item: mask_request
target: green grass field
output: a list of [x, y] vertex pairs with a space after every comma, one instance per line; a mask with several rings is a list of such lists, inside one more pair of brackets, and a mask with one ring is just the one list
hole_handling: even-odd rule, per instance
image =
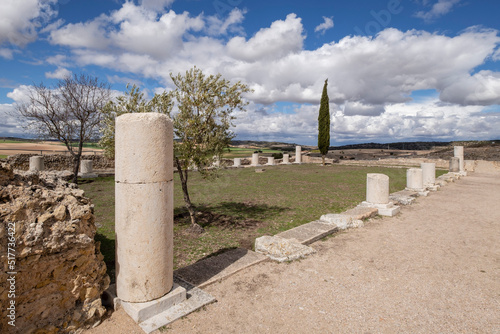
[[[366, 198], [366, 173], [382, 173], [390, 176], [390, 193], [404, 189], [406, 181], [406, 168], [390, 168], [346, 166], [331, 165], [325, 166], [306, 164], [308, 165], [278, 166], [266, 168], [265, 173], [256, 173], [254, 168], [247, 168], [222, 170], [220, 178], [212, 182], [203, 180], [197, 172], [191, 173], [188, 185], [192, 201], [198, 208], [199, 212], [198, 216], [199, 222], [207, 232], [201, 235], [193, 235], [187, 232], [190, 223], [189, 216], [185, 208], [178, 174], [174, 178], [174, 268], [184, 267], [212, 254], [236, 247], [252, 248], [255, 238], [264, 235], [272, 235], [314, 220], [327, 213], [339, 213], [355, 206]], [[96, 222], [99, 226], [96, 240], [101, 241], [101, 248], [113, 280], [114, 271], [114, 177], [107, 177], [84, 182], [80, 186], [95, 205]]]
[[8, 156], [9, 155], [0, 155], [0, 159], [6, 159]]

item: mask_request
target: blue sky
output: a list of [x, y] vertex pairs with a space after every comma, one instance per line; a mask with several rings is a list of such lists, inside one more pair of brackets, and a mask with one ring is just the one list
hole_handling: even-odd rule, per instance
[[498, 20], [500, 2], [492, 0], [360, 0], [344, 1], [178, 0], [0, 0], [0, 136], [30, 136], [22, 129], [22, 121], [15, 117], [15, 105], [25, 99], [27, 89], [34, 83], [52, 84], [66, 75], [88, 73], [111, 83], [116, 94], [123, 92], [127, 83], [136, 83], [151, 98], [155, 92], [172, 89], [169, 74], [183, 72], [195, 65], [208, 74], [217, 73], [234, 82], [240, 80], [255, 90], [246, 96], [250, 103], [246, 112], [238, 112], [234, 130], [238, 139], [271, 140], [313, 145], [317, 144], [317, 116], [324, 79], [329, 79], [328, 93], [330, 98], [332, 145], [366, 142], [477, 140], [500, 138], [500, 24]]

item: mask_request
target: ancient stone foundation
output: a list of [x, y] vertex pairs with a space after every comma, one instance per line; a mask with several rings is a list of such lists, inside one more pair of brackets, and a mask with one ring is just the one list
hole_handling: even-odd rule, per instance
[[33, 156], [29, 158], [29, 170], [33, 172], [42, 171], [44, 170], [44, 160], [43, 156]]
[[366, 200], [359, 205], [362, 207], [367, 207], [374, 208], [378, 209], [378, 214], [385, 216], [392, 216], [396, 214], [400, 211], [400, 208], [389, 201], [389, 178], [387, 175], [374, 173], [368, 173], [367, 176]]
[[[1, 216], [0, 245], [2, 250], [0, 257], [2, 269], [0, 273], [0, 298], [2, 305], [0, 312], [0, 333], [72, 333], [81, 328], [87, 328], [99, 323], [105, 312], [100, 297], [109, 284], [109, 279], [99, 246], [94, 240], [96, 229], [94, 222], [93, 206], [82, 190], [57, 177], [56, 173], [44, 172], [16, 174], [8, 164], [1, 164], [0, 169], [0, 212]], [[7, 324], [7, 304], [10, 300], [11, 285], [6, 283], [13, 277], [15, 282], [15, 328]], [[11, 268], [7, 264], [7, 247], [12, 247], [15, 240], [15, 262]]]

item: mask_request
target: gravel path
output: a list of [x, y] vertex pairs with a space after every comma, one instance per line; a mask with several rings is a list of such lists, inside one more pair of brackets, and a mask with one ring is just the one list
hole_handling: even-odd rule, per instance
[[[210, 286], [204, 289], [217, 298], [217, 302], [172, 324], [165, 333], [489, 333], [500, 333], [500, 210], [500, 170], [489, 163], [480, 163], [475, 173], [424, 198], [420, 198], [411, 206], [403, 208], [402, 213], [396, 217], [373, 219], [362, 228], [351, 230], [312, 244], [318, 253], [300, 261], [282, 264], [266, 262], [247, 269], [219, 283]], [[140, 329], [120, 310], [101, 325], [88, 333], [141, 333]]]

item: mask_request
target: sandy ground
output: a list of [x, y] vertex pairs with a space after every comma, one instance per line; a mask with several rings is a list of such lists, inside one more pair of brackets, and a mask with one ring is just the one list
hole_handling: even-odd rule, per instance
[[[425, 198], [420, 197], [414, 205], [404, 208], [397, 217], [370, 220], [363, 228], [351, 230], [312, 244], [318, 253], [300, 261], [282, 264], [266, 262], [247, 269], [219, 283], [204, 288], [219, 301], [170, 325], [165, 333], [489, 333], [500, 333], [500, 213], [497, 209], [500, 202], [500, 169], [489, 163], [480, 163], [475, 173], [443, 188]], [[117, 311], [99, 326], [84, 333], [91, 334], [142, 333], [139, 327], [122, 311]]]
[[[0, 142], [0, 155], [28, 154], [40, 154], [40, 150], [45, 154], [64, 154], [64, 152], [67, 152], [66, 147], [57, 143], [49, 143], [45, 142], [39, 143], [4, 143]], [[100, 151], [100, 150], [84, 148], [83, 151], [86, 152]]]

